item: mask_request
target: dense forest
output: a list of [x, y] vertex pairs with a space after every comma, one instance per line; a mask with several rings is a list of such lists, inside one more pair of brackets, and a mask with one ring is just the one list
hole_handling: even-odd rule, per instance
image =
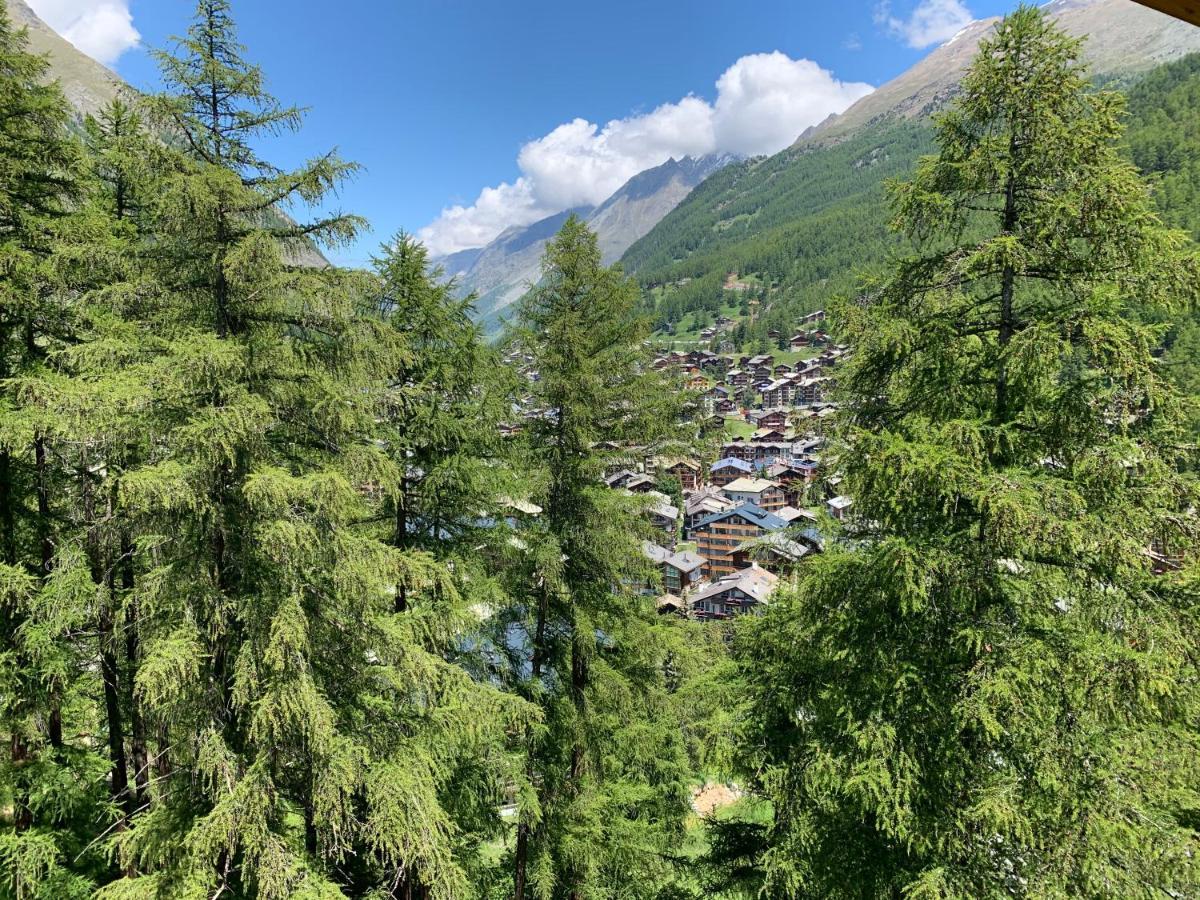
[[[0, 898], [16, 900], [450, 900], [691, 900], [695, 898], [1144, 898], [1200, 895], [1200, 571], [1194, 399], [1200, 387], [1195, 198], [1200, 60], [1159, 69], [1123, 95], [1096, 87], [1078, 62], [1080, 47], [1031, 7], [1014, 12], [984, 43], [956, 101], [930, 125], [905, 124], [720, 170], [628, 256], [637, 279], [602, 264], [596, 236], [572, 216], [548, 246], [540, 279], [497, 348], [411, 235], [389, 238], [366, 271], [326, 266], [315, 252], [349, 242], [365, 223], [327, 208], [356, 166], [331, 152], [290, 171], [261, 156], [263, 146], [303, 127], [302, 111], [278, 101], [238, 40], [231, 0], [200, 0], [187, 32], [159, 58], [165, 93], [122, 98], [80, 124], [6, 15], [0, 11], [0, 738]], [[644, 496], [609, 489], [603, 476], [633, 457], [700, 448], [688, 394], [648, 357], [651, 328], [713, 298], [730, 271], [759, 276], [753, 288], [781, 322], [840, 293], [835, 322], [851, 346], [824, 468], [856, 504], [759, 616], [710, 623], [656, 611], [660, 575], [642, 553], [652, 529]], [[698, 787], [725, 785], [735, 802], [701, 818], [692, 802]]]
[[[798, 315], [829, 305], [836, 297], [855, 293], [864, 274], [877, 274], [903, 243], [888, 226], [885, 191], [888, 180], [907, 176], [920, 157], [933, 149], [933, 131], [926, 120], [875, 123], [836, 144], [802, 143], [772, 157], [731, 165], [708, 179], [646, 236], [628, 250], [621, 261], [645, 288], [646, 308], [660, 327], [677, 324], [685, 314], [706, 311], [710, 317], [724, 306], [739, 306], [744, 298], [722, 289], [728, 272], [759, 278], [760, 319], [742, 331], [740, 343], [763, 339], [769, 330], [787, 330]], [[1129, 85], [1125, 143], [1135, 164], [1152, 179], [1155, 203], [1167, 222], [1200, 236], [1200, 136], [1195, 111], [1200, 82], [1200, 59], [1194, 55], [1159, 67]]]

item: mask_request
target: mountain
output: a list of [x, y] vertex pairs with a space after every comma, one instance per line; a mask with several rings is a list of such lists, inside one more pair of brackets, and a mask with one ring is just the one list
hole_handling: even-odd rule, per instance
[[[49, 78], [58, 82], [66, 98], [81, 119], [97, 113], [118, 95], [137, 93], [113, 72], [80, 51], [50, 28], [23, 0], [5, 0], [8, 11], [15, 25], [27, 29], [29, 48], [32, 52], [46, 56], [50, 64]], [[325, 268], [331, 264], [314, 244], [305, 239], [291, 242], [284, 252], [294, 265], [315, 268]], [[285, 211], [275, 209], [271, 214], [287, 222], [292, 221]]]
[[[995, 25], [995, 19], [972, 24], [915, 66], [846, 110], [804, 133], [793, 146], [772, 157], [734, 164], [711, 176], [624, 254], [622, 262], [645, 286], [662, 324], [679, 324], [696, 309], [716, 312], [731, 301], [722, 288], [729, 272], [758, 276], [770, 289], [757, 327], [787, 329], [796, 313], [822, 307], [831, 296], [853, 291], [860, 275], [880, 267], [897, 240], [887, 229], [884, 181], [909, 175], [919, 157], [933, 148], [929, 115], [950, 100], [982, 37]], [[1096, 76], [1129, 84], [1164, 63], [1200, 50], [1200, 30], [1126, 0], [1055, 0], [1045, 8], [1068, 32], [1088, 36], [1083, 53]]]
[[[1043, 8], [1068, 34], [1087, 38], [1084, 55], [1095, 73], [1111, 75], [1136, 74], [1200, 49], [1200, 30], [1170, 17], [1127, 0], [1053, 0]], [[911, 118], [924, 117], [941, 106], [952, 96], [980, 43], [1000, 19], [994, 17], [973, 22], [910, 69], [839, 114], [804, 132], [798, 143], [832, 141], [870, 124], [899, 116]]]
[[505, 309], [527, 292], [540, 277], [540, 265], [546, 243], [559, 230], [569, 214], [579, 215], [598, 235], [599, 245], [606, 265], [616, 261], [632, 243], [645, 234], [712, 173], [737, 160], [730, 155], [711, 155], [699, 158], [671, 159], [661, 165], [634, 176], [599, 206], [577, 208], [558, 213], [527, 226], [508, 228], [485, 247], [465, 250], [438, 259], [448, 277], [456, 277], [461, 293], [475, 292], [478, 296], [477, 314], [488, 327], [497, 324]]
[[23, 0], [6, 0], [8, 11], [15, 25], [28, 29], [30, 51], [49, 57], [53, 77], [58, 80], [67, 99], [81, 115], [94, 114], [116, 97], [126, 86], [115, 73], [78, 50], [41, 20]]

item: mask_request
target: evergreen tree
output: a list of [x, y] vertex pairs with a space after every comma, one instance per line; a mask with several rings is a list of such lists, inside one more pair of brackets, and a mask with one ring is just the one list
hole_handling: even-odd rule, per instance
[[596, 236], [572, 216], [546, 250], [542, 282], [523, 300], [517, 341], [531, 356], [539, 377], [531, 386], [533, 407], [542, 412], [527, 428], [528, 450], [543, 514], [522, 536], [530, 548], [523, 659], [520, 663], [524, 692], [545, 711], [544, 730], [529, 746], [527, 766], [537, 795], [522, 798], [514, 862], [515, 897], [652, 897], [669, 875], [665, 854], [680, 834], [688, 764], [662, 680], [664, 656], [651, 603], [626, 586], [645, 582], [640, 560], [640, 500], [609, 490], [602, 481], [606, 460], [600, 442], [646, 444], [674, 428], [673, 391], [645, 362], [642, 325], [633, 317], [638, 289], [615, 268], [602, 268]]
[[[133, 697], [151, 744], [150, 804], [117, 839], [126, 877], [105, 888], [105, 897], [253, 897], [398, 896], [414, 888], [439, 898], [460, 895], [467, 884], [460, 828], [443, 802], [466, 755], [490, 773], [505, 765], [486, 759], [486, 750], [521, 720], [521, 706], [477, 684], [449, 658], [461, 642], [462, 598], [446, 566], [418, 548], [397, 546], [392, 529], [378, 530], [404, 471], [378, 435], [390, 414], [393, 379], [414, 352], [382, 315], [371, 278], [327, 267], [311, 243], [335, 244], [354, 235], [359, 221], [336, 214], [297, 224], [283, 213], [320, 204], [354, 168], [330, 154], [289, 173], [258, 156], [262, 136], [297, 128], [300, 114], [266, 94], [260, 70], [243, 60], [226, 2], [203, 0], [177, 54], [160, 57], [170, 94], [152, 101], [151, 110], [175, 141], [151, 203], [147, 253], [162, 296], [129, 314], [149, 343], [137, 376], [151, 391], [143, 458], [119, 479], [118, 503], [136, 529], [125, 609], [136, 609]], [[458, 804], [480, 819], [499, 804], [464, 789]]]
[[780, 896], [865, 897], [1145, 897], [1193, 895], [1200, 887], [1198, 844], [1195, 493], [1179, 472], [1182, 454], [1177, 400], [1153, 360], [1162, 330], [1125, 320], [1127, 307], [1195, 300], [1195, 267], [1178, 254], [1183, 238], [1160, 227], [1136, 172], [1119, 155], [1121, 99], [1088, 87], [1078, 47], [1035, 9], [1021, 8], [984, 41], [952, 109], [937, 119], [939, 155], [923, 160], [912, 182], [892, 186], [897, 229], [916, 241], [916, 255], [900, 260], [889, 278], [840, 311], [855, 353], [842, 374], [844, 411], [834, 460], [858, 514], [841, 543], [808, 564], [799, 591], [784, 597], [744, 634], [743, 667], [753, 686], [752, 748], [776, 812], [765, 862], [771, 891]]
[[76, 420], [53, 395], [72, 393], [72, 385], [60, 377], [58, 358], [86, 330], [79, 303], [79, 271], [65, 261], [80, 256], [75, 210], [81, 199], [80, 145], [69, 134], [69, 108], [56, 86], [46, 86], [47, 62], [28, 53], [26, 32], [14, 29], [7, 11], [0, 10], [0, 277], [0, 699], [0, 731], [7, 749], [0, 765], [0, 794], [8, 811], [0, 828], [0, 897], [85, 897], [105, 870], [103, 850], [93, 839], [97, 822], [106, 823], [105, 760], [89, 738], [97, 726], [90, 695], [88, 627], [93, 597], [82, 550], [84, 541], [70, 499], [80, 459], [75, 446]]

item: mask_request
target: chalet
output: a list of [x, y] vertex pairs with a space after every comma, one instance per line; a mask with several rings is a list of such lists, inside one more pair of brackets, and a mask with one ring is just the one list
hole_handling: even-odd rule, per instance
[[703, 570], [706, 560], [695, 552], [683, 551], [673, 554], [663, 561], [661, 565], [664, 589], [670, 592], [684, 597], [697, 587], [703, 581]]
[[[674, 552], [664, 547], [645, 540], [642, 545], [642, 552], [645, 558], [661, 572], [663, 588], [669, 593], [682, 596], [688, 593], [701, 583], [703, 577], [702, 573], [705, 560], [693, 551]], [[653, 585], [647, 584], [642, 587], [642, 593], [650, 593], [654, 590]]]
[[816, 479], [818, 464], [816, 460], [800, 459], [778, 461], [767, 467], [766, 471], [767, 477], [780, 484], [789, 503], [794, 503], [798, 502], [806, 486]]
[[830, 515], [835, 519], [841, 521], [846, 518], [848, 509], [852, 504], [852, 498], [843, 495], [839, 495], [826, 500], [826, 505]]
[[719, 413], [726, 414], [735, 413], [738, 409], [738, 403], [732, 399], [727, 398], [723, 398], [716, 401], [714, 406], [714, 410]]
[[774, 356], [770, 354], [760, 354], [748, 358], [745, 364], [747, 368], [754, 368], [765, 367], [769, 368], [773, 366], [775, 362]]
[[821, 309], [803, 316], [800, 320], [802, 324], [810, 324], [824, 321], [826, 317], [825, 310]]
[[605, 482], [608, 487], [615, 489], [619, 489], [623, 488], [632, 480], [636, 478], [643, 477], [634, 472], [627, 469], [622, 469], [604, 478]]
[[669, 497], [657, 492], [648, 492], [646, 496], [649, 502], [645, 509], [645, 513], [653, 526], [664, 534], [670, 546], [673, 547], [677, 539], [681, 515], [681, 510], [671, 504]]
[[689, 536], [697, 543], [697, 552], [707, 560], [704, 569], [707, 578], [715, 579], [734, 572], [738, 567], [733, 558], [737, 549], [747, 542], [786, 527], [783, 519], [753, 504], [747, 503], [698, 521]]
[[759, 567], [755, 566], [723, 578], [701, 589], [692, 597], [690, 604], [693, 615], [701, 619], [725, 619], [748, 613], [758, 613], [769, 600], [778, 582], [778, 577]]
[[753, 467], [742, 459], [731, 456], [726, 456], [710, 466], [710, 482], [717, 487], [722, 487], [739, 478], [753, 473]]
[[817, 377], [813, 378], [807, 378], [797, 384], [795, 389], [794, 404], [808, 406], [821, 402], [824, 398], [824, 394], [829, 382], [828, 377]]
[[749, 373], [741, 369], [731, 369], [726, 374], [726, 383], [736, 388], [749, 386], [750, 381], [750, 377]]
[[736, 503], [751, 503], [770, 513], [787, 505], [783, 489], [778, 483], [764, 479], [751, 477], [742, 477], [730, 483], [722, 488], [722, 493]]
[[787, 364], [780, 364], [775, 366], [772, 372], [775, 377], [779, 378], [792, 373], [793, 371], [793, 367]]
[[683, 491], [689, 492], [697, 490], [700, 484], [701, 470], [699, 463], [686, 459], [670, 460], [663, 466], [663, 470], [666, 475], [673, 477], [678, 481]]
[[753, 411], [748, 414], [747, 419], [760, 428], [785, 428], [787, 423], [787, 414], [785, 410], [777, 408], [766, 408], [762, 410]]
[[684, 386], [687, 390], [696, 391], [703, 391], [707, 389], [709, 383], [707, 378], [703, 374], [695, 373], [684, 380]]
[[792, 405], [795, 393], [795, 383], [787, 377], [774, 380], [761, 389], [764, 406], [777, 407], [784, 407]]
[[725, 496], [715, 489], [708, 488], [694, 493], [685, 500], [685, 528], [690, 532], [698, 522], [712, 515], [732, 509], [736, 505]]

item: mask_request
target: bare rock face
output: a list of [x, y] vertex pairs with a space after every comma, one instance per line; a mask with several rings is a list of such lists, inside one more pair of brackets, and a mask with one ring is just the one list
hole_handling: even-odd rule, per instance
[[671, 159], [659, 166], [637, 174], [598, 207], [583, 207], [559, 213], [528, 226], [508, 228], [485, 247], [462, 251], [439, 259], [447, 276], [456, 277], [460, 292], [477, 294], [477, 316], [492, 324], [540, 279], [542, 257], [546, 245], [570, 214], [578, 215], [596, 232], [604, 263], [612, 264], [637, 240], [646, 234], [684, 199], [703, 179], [737, 158], [729, 155], [713, 155], [700, 158]]
[[[4, 0], [15, 27], [27, 29], [29, 51], [46, 56], [50, 63], [49, 78], [59, 84], [67, 100], [81, 119], [97, 113], [119, 95], [137, 93], [109, 69], [80, 51], [50, 28], [23, 0]], [[297, 239], [284, 249], [285, 256], [293, 266], [321, 268], [329, 266], [329, 262], [309, 240]], [[290, 222], [290, 218], [280, 209], [273, 214], [280, 219]]]
[[[1085, 37], [1084, 58], [1096, 75], [1126, 75], [1145, 71], [1200, 49], [1200, 29], [1127, 0], [1054, 0], [1043, 7], [1070, 35]], [[959, 82], [975, 54], [982, 38], [994, 29], [998, 17], [973, 22], [910, 69], [844, 111], [803, 132], [796, 145], [810, 145], [834, 142], [864, 127], [889, 118], [923, 118], [943, 106], [955, 95]]]
[[77, 49], [42, 21], [23, 0], [6, 0], [8, 12], [15, 26], [27, 28], [30, 51], [47, 56], [51, 67], [51, 77], [58, 81], [68, 101], [81, 117], [97, 112], [123, 91], [130, 90], [115, 73]]

